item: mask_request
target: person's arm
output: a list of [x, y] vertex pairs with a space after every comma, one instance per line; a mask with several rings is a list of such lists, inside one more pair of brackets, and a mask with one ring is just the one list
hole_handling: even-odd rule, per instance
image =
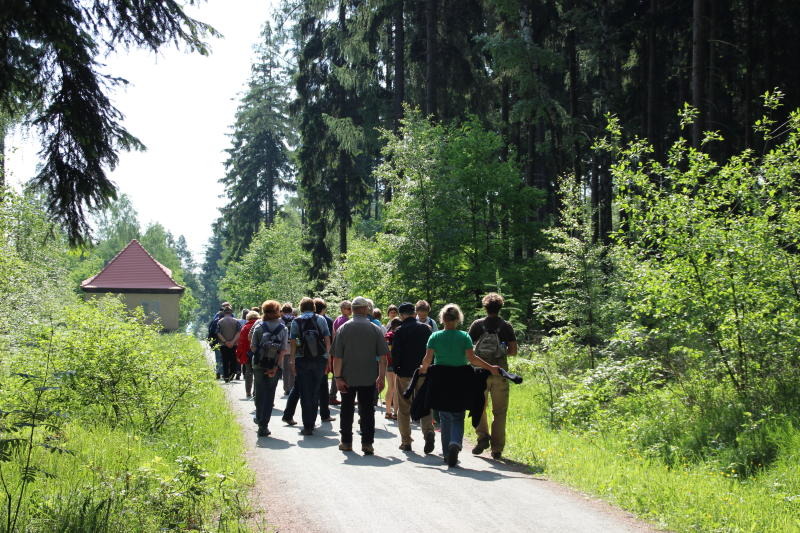
[[423, 359], [422, 363], [420, 367], [420, 374], [426, 374], [429, 366], [430, 366], [433, 360], [434, 352], [433, 348], [427, 348], [426, 353]]
[[387, 366], [387, 357], [388, 353], [379, 357], [379, 373], [378, 377], [376, 381], [376, 387], [379, 392], [382, 391], [385, 386], [385, 378]]
[[346, 393], [348, 389], [347, 384], [342, 374], [343, 361], [341, 357], [334, 357], [333, 365], [334, 373], [334, 377], [337, 389], [338, 390], [343, 393]]
[[511, 341], [507, 343], [507, 355], [508, 355], [512, 356], [517, 354], [518, 350], [518, 345], [517, 341]]
[[500, 371], [500, 367], [496, 365], [491, 365], [484, 360], [478, 356], [474, 354], [474, 350], [471, 348], [465, 350], [465, 354], [469, 363], [475, 366], [486, 369], [494, 375], [498, 375]]

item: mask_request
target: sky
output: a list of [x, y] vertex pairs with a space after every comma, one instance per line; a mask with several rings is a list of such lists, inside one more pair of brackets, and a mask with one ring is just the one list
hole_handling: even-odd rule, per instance
[[[126, 88], [117, 88], [111, 96], [115, 106], [126, 116], [122, 124], [148, 147], [145, 152], [121, 152], [118, 166], [109, 175], [121, 191], [130, 197], [143, 227], [157, 221], [175, 235], [184, 235], [195, 258], [200, 262], [219, 208], [224, 205], [223, 186], [217, 181], [224, 173], [225, 149], [229, 147], [229, 134], [239, 97], [246, 86], [254, 56], [253, 47], [258, 41], [262, 25], [269, 17], [275, 0], [210, 0], [187, 10], [190, 16], [212, 25], [224, 37], [210, 40], [211, 55], [203, 56], [165, 47], [158, 55], [140, 50], [121, 53], [105, 59], [107, 73], [127, 79], [130, 83]], [[17, 130], [7, 139], [6, 156], [9, 184], [24, 183], [35, 174], [38, 161], [38, 143], [30, 134]]]

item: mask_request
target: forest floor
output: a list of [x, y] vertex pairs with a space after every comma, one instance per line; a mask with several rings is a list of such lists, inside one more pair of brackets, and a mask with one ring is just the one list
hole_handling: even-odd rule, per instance
[[[526, 466], [469, 454], [472, 444], [466, 444], [457, 467], [448, 469], [440, 455], [423, 455], [421, 432], [413, 425], [414, 451], [409, 454], [398, 449], [400, 441], [396, 422], [385, 420], [382, 407], [376, 410], [375, 456], [365, 456], [361, 453], [358, 435], [354, 435], [354, 452], [338, 451], [339, 412], [332, 408], [336, 421], [316, 426], [313, 436], [301, 436], [299, 426], [289, 427], [281, 421], [285, 400], [280, 383], [270, 426], [271, 436], [258, 439], [253, 421], [254, 404], [245, 398], [243, 381], [234, 381], [222, 385], [241, 426], [245, 439], [248, 463], [255, 473], [254, 507], [262, 510], [272, 530], [281, 532], [404, 531], [454, 530], [459, 531], [614, 532], [655, 531], [652, 527], [605, 503], [585, 496], [539, 476], [530, 475]], [[299, 406], [295, 419], [301, 418]]]

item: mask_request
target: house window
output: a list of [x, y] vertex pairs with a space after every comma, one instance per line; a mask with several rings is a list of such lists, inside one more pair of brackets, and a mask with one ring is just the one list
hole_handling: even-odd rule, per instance
[[151, 316], [155, 315], [156, 317], [160, 316], [160, 301], [142, 301], [140, 305], [143, 309], [145, 316]]

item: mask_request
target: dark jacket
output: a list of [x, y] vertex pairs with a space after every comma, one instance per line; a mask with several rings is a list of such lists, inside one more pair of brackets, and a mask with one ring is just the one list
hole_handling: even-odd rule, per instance
[[403, 377], [411, 377], [416, 369], [420, 366], [426, 352], [427, 342], [432, 333], [430, 327], [418, 322], [414, 316], [405, 319], [395, 331], [392, 340], [392, 362], [396, 375]]
[[[428, 369], [425, 380], [414, 398], [411, 408], [411, 418], [417, 420], [427, 416], [431, 409], [446, 411], [470, 411], [473, 427], [477, 427], [484, 411], [486, 382], [490, 373], [483, 369], [475, 368], [469, 365], [455, 366], [432, 365]], [[418, 375], [415, 375], [408, 390], [413, 390]]]

